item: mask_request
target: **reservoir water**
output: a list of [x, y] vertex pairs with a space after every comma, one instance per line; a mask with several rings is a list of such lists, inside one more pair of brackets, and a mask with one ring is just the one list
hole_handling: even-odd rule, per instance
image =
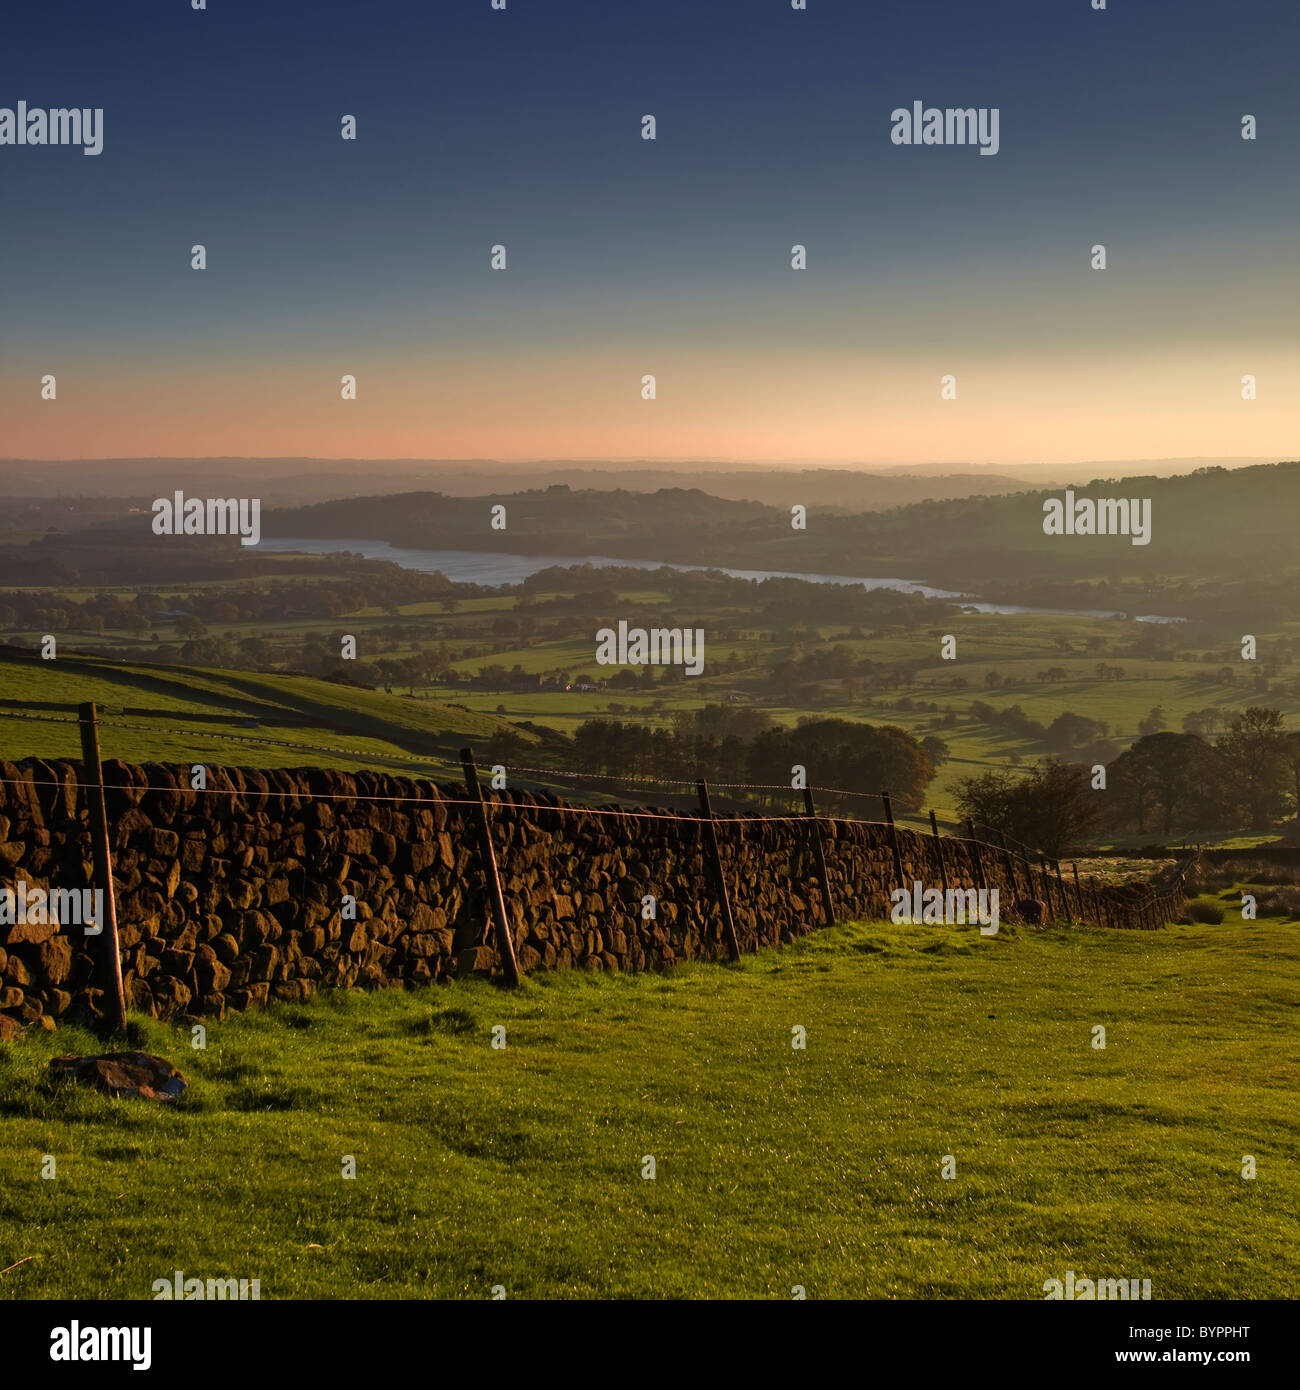
[[[318, 538], [263, 538], [254, 550], [269, 553], [331, 554], [349, 551], [371, 560], [383, 560], [426, 573], [439, 572], [454, 582], [495, 586], [517, 583], [542, 570], [555, 566], [591, 565], [595, 567], [619, 566], [652, 571], [665, 565], [682, 571], [701, 571], [712, 568], [732, 577], [753, 580], [779, 578], [886, 589], [957, 602], [964, 608], [990, 614], [1032, 614], [1082, 616], [1105, 618], [1126, 616], [1120, 611], [1039, 607], [983, 602], [972, 596], [900, 578], [852, 576], [737, 569], [595, 555], [572, 556], [507, 554], [495, 552], [446, 549], [410, 549], [375, 540]], [[1136, 621], [1158, 623], [1179, 622], [1184, 619], [1149, 615], [1137, 615]]]

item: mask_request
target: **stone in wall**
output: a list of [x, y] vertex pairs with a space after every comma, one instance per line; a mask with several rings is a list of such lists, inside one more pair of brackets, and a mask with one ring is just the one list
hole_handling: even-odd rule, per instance
[[[495, 942], [486, 915], [475, 822], [462, 788], [377, 773], [209, 767], [206, 792], [191, 789], [187, 768], [109, 760], [103, 769], [113, 856], [124, 988], [129, 1007], [160, 1018], [213, 1017], [279, 1000], [305, 1001], [320, 989], [424, 985], [495, 968]], [[550, 795], [508, 792], [489, 800], [489, 818], [517, 959], [523, 971], [570, 968], [609, 972], [665, 969], [682, 960], [726, 960], [722, 919], [698, 820], [665, 812], [653, 819], [573, 808]], [[749, 815], [716, 819], [715, 830], [742, 953], [817, 929], [825, 919], [809, 823]], [[93, 860], [79, 762], [30, 760], [0, 765], [0, 886], [93, 888]], [[22, 1025], [103, 1011], [92, 954], [98, 943], [73, 926], [30, 922], [0, 925], [0, 1016]], [[886, 826], [824, 819], [820, 826], [837, 918], [885, 917], [895, 878]], [[1006, 873], [1005, 857], [991, 848], [944, 841], [945, 866], [952, 887], [978, 887], [979, 870], [1008, 903], [1027, 894]], [[931, 837], [898, 831], [905, 879], [938, 883], [938, 855]], [[654, 920], [641, 916], [646, 895], [656, 901]], [[1115, 912], [1122, 918], [1127, 899], [1114, 895]]]

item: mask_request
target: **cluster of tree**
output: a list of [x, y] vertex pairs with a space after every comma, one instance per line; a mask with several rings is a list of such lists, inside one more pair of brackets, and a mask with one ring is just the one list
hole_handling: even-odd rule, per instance
[[1087, 842], [1097, 831], [1157, 833], [1167, 837], [1178, 831], [1239, 828], [1265, 832], [1289, 813], [1300, 822], [1300, 731], [1285, 731], [1280, 710], [1251, 706], [1236, 717], [1214, 744], [1196, 733], [1150, 732], [1114, 758], [1105, 769], [1104, 791], [1090, 763], [1048, 758], [1023, 774], [999, 770], [963, 780], [956, 789], [960, 813], [1052, 855]]
[[565, 484], [476, 497], [450, 496], [430, 491], [329, 501], [301, 508], [265, 512], [263, 529], [278, 536], [327, 536], [381, 539], [404, 546], [463, 548], [468, 544], [487, 549], [504, 538], [490, 527], [493, 506], [505, 507], [509, 549], [518, 554], [600, 554], [639, 557], [648, 554], [689, 563], [716, 551], [701, 542], [735, 545], [739, 536], [761, 535], [781, 513], [754, 502], [714, 498], [697, 489], [663, 488], [650, 495], [622, 490], [571, 489]]
[[774, 696], [784, 703], [798, 703], [810, 697], [815, 688], [828, 681], [837, 680], [846, 683], [845, 688], [856, 694], [864, 688], [875, 690], [896, 689], [909, 683], [909, 671], [900, 667], [879, 664], [841, 644], [806, 651], [796, 648], [790, 656], [779, 659], [766, 667], [764, 673]]
[[1102, 825], [1102, 810], [1097, 791], [1092, 790], [1088, 767], [1048, 757], [1023, 773], [995, 770], [959, 782], [955, 792], [960, 815], [975, 822], [977, 835], [987, 835], [990, 830], [1015, 842], [1012, 847], [1040, 850], [1056, 858], [1071, 848], [1089, 843]]
[[1120, 752], [1119, 746], [1108, 739], [1109, 727], [1108, 722], [1066, 711], [1056, 717], [1043, 733], [1042, 740], [1051, 753], [1063, 758], [1091, 763], [1108, 762]]
[[[758, 580], [730, 576], [721, 571], [581, 565], [551, 567], [527, 577], [517, 586], [521, 607], [543, 610], [572, 607], [571, 593], [586, 600], [599, 598], [607, 610], [620, 593], [649, 589], [667, 594], [670, 612], [707, 609], [714, 616], [711, 631], [732, 612], [738, 627], [748, 631], [801, 630], [809, 640], [816, 638], [816, 628], [843, 624], [855, 629], [850, 635], [859, 641], [866, 636], [859, 625], [866, 621], [879, 626], [911, 630], [922, 623], [935, 621], [957, 610], [915, 594], [884, 588], [868, 590], [852, 583], [840, 585], [777, 577]], [[664, 625], [661, 612], [652, 625]]]
[[970, 708], [971, 716], [990, 727], [1024, 739], [1040, 741], [1045, 737], [1046, 729], [1044, 725], [1028, 716], [1019, 704], [1000, 710], [982, 701], [972, 701]]
[[451, 650], [444, 644], [419, 650], [408, 656], [400, 658], [380, 658], [373, 661], [357, 660], [341, 661], [337, 648], [330, 648], [319, 642], [313, 641], [304, 645], [298, 668], [306, 674], [330, 677], [342, 672], [351, 683], [375, 688], [381, 686], [389, 690], [404, 688], [412, 694], [414, 687], [448, 679], [453, 675]]
[[1166, 836], [1179, 828], [1248, 828], [1253, 831], [1265, 831], [1288, 813], [1300, 818], [1300, 731], [1285, 731], [1283, 714], [1277, 710], [1253, 705], [1236, 717], [1213, 744], [1197, 733], [1164, 731], [1147, 734], [1122, 753], [1107, 769], [1109, 823], [1114, 829], [1157, 830]]
[[[980, 590], [991, 601], [1066, 609], [1150, 613], [1188, 617], [1188, 624], [1140, 624], [1130, 620], [1116, 630], [1129, 636], [1131, 654], [1161, 659], [1173, 656], [1178, 648], [1232, 645], [1244, 632], [1273, 631], [1295, 616], [1295, 573], [1264, 577], [1225, 570], [1221, 578], [1209, 577], [1200, 566], [1193, 567], [1193, 577], [1170, 577], [1188, 572], [1188, 566], [1171, 566], [1168, 574], [1151, 574], [1140, 582], [1080, 581], [1057, 582], [1045, 572], [1031, 579], [992, 578]], [[1095, 635], [1084, 644], [1088, 652], [1098, 651], [1105, 640]], [[1251, 472], [1247, 478], [1257, 480], [1268, 475]]]
[[339, 617], [371, 606], [395, 614], [401, 605], [449, 599], [451, 595], [492, 592], [473, 585], [455, 585], [439, 574], [427, 574], [386, 563], [364, 562], [355, 579], [283, 580], [167, 592], [144, 588], [129, 599], [113, 592], [92, 594], [80, 599], [44, 590], [8, 591], [0, 595], [0, 629], [16, 629], [42, 633], [123, 631], [134, 634], [148, 633], [159, 623], [179, 621], [184, 636], [204, 636], [209, 625]]
[[872, 726], [842, 719], [806, 717], [793, 729], [777, 725], [763, 711], [710, 704], [702, 709], [677, 714], [672, 728], [654, 728], [615, 719], [586, 720], [574, 733], [573, 754], [580, 767], [612, 779], [678, 779], [686, 785], [700, 778], [724, 784], [749, 784], [726, 787], [726, 800], [758, 806], [789, 805], [796, 767], [805, 768], [807, 784], [838, 789], [839, 794], [817, 792], [818, 807], [869, 818], [880, 815], [879, 803], [870, 799], [881, 790], [891, 791], [899, 810], [919, 809], [935, 767], [923, 744], [897, 726]]
[[8, 592], [0, 595], [0, 629], [26, 629], [36, 633], [61, 633], [73, 631], [96, 633], [112, 630], [146, 634], [153, 627], [149, 610], [141, 601], [141, 596], [128, 600], [112, 594], [94, 595], [80, 601], [46, 591]]
[[973, 701], [970, 708], [971, 715], [987, 725], [1016, 737], [1041, 744], [1053, 755], [1092, 763], [1107, 762], [1119, 752], [1118, 746], [1108, 740], [1109, 727], [1106, 722], [1068, 711], [1059, 715], [1047, 726], [1028, 716], [1019, 704], [999, 710], [982, 701]]
[[1214, 707], [1206, 707], [1199, 711], [1190, 712], [1184, 716], [1182, 723], [1183, 732], [1197, 735], [1206, 738], [1213, 737], [1227, 721], [1225, 714], [1221, 709]]

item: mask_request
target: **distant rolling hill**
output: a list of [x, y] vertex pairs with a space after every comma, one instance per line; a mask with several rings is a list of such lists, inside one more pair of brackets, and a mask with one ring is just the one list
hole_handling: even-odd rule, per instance
[[[1300, 463], [1289, 462], [1231, 470], [1212, 468], [1174, 477], [1097, 478], [1076, 486], [1079, 496], [1149, 499], [1152, 522], [1150, 544], [1135, 545], [1128, 536], [1053, 536], [1043, 533], [1043, 499], [1062, 496], [1063, 489], [1036, 490], [1007, 496], [935, 499], [889, 510], [850, 514], [809, 508], [807, 530], [792, 529], [790, 508], [713, 497], [698, 488], [652, 492], [572, 490], [565, 486], [468, 498], [425, 492], [356, 498], [264, 513], [265, 536], [375, 539], [411, 547], [467, 549], [578, 556], [591, 553], [675, 563], [926, 579], [959, 588], [1011, 578], [1052, 580], [1170, 575], [1194, 578], [1283, 573], [1300, 561]], [[493, 531], [489, 517], [494, 503], [506, 507], [507, 529]]]

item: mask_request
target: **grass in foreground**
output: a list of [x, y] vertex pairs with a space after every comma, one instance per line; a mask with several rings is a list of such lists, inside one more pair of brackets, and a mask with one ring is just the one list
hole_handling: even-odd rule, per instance
[[[1139, 933], [1056, 930], [981, 938], [970, 929], [847, 925], [730, 966], [700, 965], [636, 979], [569, 972], [532, 978], [514, 995], [477, 981], [420, 992], [342, 993], [209, 1026], [206, 1051], [191, 1050], [189, 1031], [140, 1020], [133, 1041], [178, 1063], [192, 1087], [173, 1107], [110, 1099], [45, 1081], [50, 1056], [95, 1045], [72, 1029], [0, 1050], [0, 1271], [0, 1297], [149, 1297], [155, 1278], [260, 1278], [263, 1298], [486, 1297], [498, 1283], [513, 1297], [788, 1297], [798, 1284], [812, 1297], [1039, 1297], [1048, 1277], [1150, 1277], [1154, 1297], [1280, 1298], [1300, 1294], [1295, 1022], [1300, 993], [1300, 940], [1293, 925], [1264, 922]], [[807, 1050], [791, 1049], [793, 1026], [807, 1028]], [[1259, 1176], [1242, 1180], [1242, 1155], [1254, 1155]], [[41, 1179], [42, 1155], [54, 1155], [58, 1177]], [[343, 1155], [356, 1156], [356, 1180], [341, 1178]], [[506, 1049], [490, 1047], [495, 1024], [506, 1026]], [[940, 1177], [943, 1156], [955, 1156], [956, 1178]], [[644, 1155], [655, 1156], [656, 1178], [642, 1178]]]

